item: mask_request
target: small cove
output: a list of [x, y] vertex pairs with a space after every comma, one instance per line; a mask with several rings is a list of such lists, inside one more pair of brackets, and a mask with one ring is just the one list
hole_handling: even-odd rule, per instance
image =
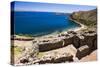
[[70, 14], [66, 13], [67, 14], [63, 13], [59, 13], [47, 12], [25, 12], [19, 11], [18, 13], [17, 11], [13, 13], [14, 15], [13, 14], [14, 18], [14, 27], [15, 33], [13, 34], [24, 34], [22, 35], [27, 34], [35, 36], [48, 34], [56, 32], [61, 32], [66, 30], [66, 31], [70, 29], [73, 29], [79, 27], [79, 24], [78, 24], [74, 22], [69, 19]]

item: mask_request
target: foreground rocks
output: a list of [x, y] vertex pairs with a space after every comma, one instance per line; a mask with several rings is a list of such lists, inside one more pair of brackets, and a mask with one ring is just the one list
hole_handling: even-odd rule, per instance
[[79, 60], [80, 59], [85, 56], [90, 54], [91, 52], [88, 46], [86, 45], [83, 46], [77, 49], [76, 58], [77, 56]]
[[[64, 35], [60, 37], [65, 37], [63, 39], [54, 41], [53, 42], [49, 42], [49, 41], [46, 43], [39, 44], [39, 51], [41, 52], [55, 49], [60, 48], [66, 46], [70, 44], [74, 44], [72, 45], [76, 48], [78, 48], [82, 46], [87, 45], [91, 50], [91, 51], [96, 49], [97, 47], [97, 35], [95, 31], [87, 31], [89, 32], [80, 33], [82, 34], [78, 33], [74, 34], [73, 33], [67, 34], [64, 36]], [[73, 32], [74, 32], [74, 31], [73, 30]], [[67, 35], [67, 36], [66, 37], [66, 35]]]
[[34, 62], [34, 64], [39, 63], [39, 64], [52, 63], [57, 63], [68, 62], [72, 62], [73, 60], [73, 56], [71, 54], [63, 53], [65, 54], [61, 54], [55, 57], [56, 56], [45, 56], [42, 58], [38, 60], [40, 61]]
[[[65, 62], [63, 63], [67, 62], [78, 61], [82, 59], [84, 57], [91, 54], [93, 51], [97, 49], [97, 33], [94, 31], [93, 31], [79, 32], [81, 33], [77, 32], [77, 33], [73, 31], [70, 31], [65, 34], [59, 34], [57, 38], [56, 36], [56, 40], [54, 36], [54, 40], [53, 38], [49, 38], [52, 40], [43, 40], [40, 42], [35, 40], [35, 39], [32, 41], [22, 41], [16, 40], [12, 41], [14, 42], [13, 50], [16, 46], [17, 48], [18, 46], [17, 53], [15, 49], [14, 52], [15, 50], [14, 54], [13, 58], [14, 58], [13, 62], [18, 65], [21, 64], [23, 65], [28, 64], [38, 64], [53, 63], [60, 63]], [[22, 50], [19, 50], [20, 49]], [[16, 53], [18, 54], [15, 54]]]
[[42, 64], [49, 63], [58, 63], [67, 62], [65, 61], [69, 62], [73, 61], [72, 57], [73, 58], [72, 54], [71, 56], [66, 55], [62, 55], [64, 56], [61, 56], [57, 58], [49, 58], [48, 60], [46, 56], [46, 59], [43, 59], [36, 63]]
[[33, 62], [36, 64], [37, 63], [41, 64], [48, 63], [55, 63], [68, 62], [72, 62], [73, 61], [73, 57], [76, 55], [73, 55], [77, 52], [75, 48], [74, 49], [73, 45], [71, 45], [57, 49], [44, 52], [42, 52], [42, 56], [37, 58], [39, 58], [39, 61]]
[[[15, 64], [24, 63], [22, 64], [32, 62], [38, 54], [39, 52], [39, 48], [37, 44], [33, 44], [33, 42], [31, 41], [20, 41], [14, 40], [16, 41], [11, 41], [13, 42], [11, 48], [11, 52], [12, 54], [11, 59], [12, 57], [11, 64]], [[13, 46], [13, 44], [14, 44], [14, 45]]]

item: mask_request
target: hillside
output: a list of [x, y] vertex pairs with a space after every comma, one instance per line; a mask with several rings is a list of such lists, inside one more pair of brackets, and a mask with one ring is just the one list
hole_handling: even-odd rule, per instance
[[97, 24], [97, 9], [93, 9], [95, 10], [85, 11], [73, 12], [70, 17], [71, 17], [71, 19], [75, 20], [89, 27], [98, 27], [96, 26]]

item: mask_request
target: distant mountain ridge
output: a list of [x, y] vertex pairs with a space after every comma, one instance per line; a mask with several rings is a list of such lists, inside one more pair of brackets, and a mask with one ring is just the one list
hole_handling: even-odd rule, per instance
[[86, 11], [73, 12], [70, 17], [71, 17], [71, 19], [75, 20], [87, 26], [92, 27], [96, 27], [97, 23], [97, 9], [92, 10]]

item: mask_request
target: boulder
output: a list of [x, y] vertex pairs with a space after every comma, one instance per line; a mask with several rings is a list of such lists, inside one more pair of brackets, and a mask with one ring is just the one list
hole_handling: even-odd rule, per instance
[[24, 63], [29, 63], [29, 62], [28, 58], [22, 58], [21, 60], [20, 58], [20, 63], [26, 64]]
[[89, 47], [86, 45], [83, 46], [77, 49], [76, 57], [79, 59], [80, 59], [85, 56], [91, 53]]

